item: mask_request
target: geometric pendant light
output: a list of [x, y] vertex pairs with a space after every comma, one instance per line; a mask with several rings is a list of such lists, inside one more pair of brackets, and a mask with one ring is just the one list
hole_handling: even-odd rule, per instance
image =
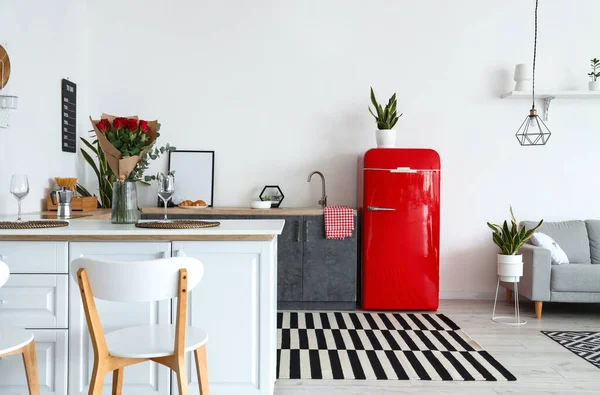
[[537, 42], [538, 0], [536, 0], [535, 13], [535, 27], [534, 44], [533, 67], [532, 102], [533, 100], [532, 107], [528, 115], [523, 122], [515, 135], [522, 146], [528, 146], [545, 145], [551, 136], [551, 132], [538, 115], [535, 106], [535, 74], [536, 64]]

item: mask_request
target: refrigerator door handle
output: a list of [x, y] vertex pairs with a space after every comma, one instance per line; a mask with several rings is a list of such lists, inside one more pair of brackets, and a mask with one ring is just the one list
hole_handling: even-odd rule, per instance
[[394, 211], [397, 209], [393, 208], [384, 208], [373, 206], [369, 206], [366, 208], [370, 211]]

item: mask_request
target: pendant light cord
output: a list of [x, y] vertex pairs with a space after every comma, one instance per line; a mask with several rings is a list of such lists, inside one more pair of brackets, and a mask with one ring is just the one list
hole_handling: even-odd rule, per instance
[[537, 41], [538, 19], [538, 4], [539, 0], [536, 0], [535, 13], [535, 22], [534, 45], [533, 68], [533, 73], [532, 78], [533, 76], [532, 89], [532, 109], [535, 109], [535, 77], [536, 63], [537, 45]]

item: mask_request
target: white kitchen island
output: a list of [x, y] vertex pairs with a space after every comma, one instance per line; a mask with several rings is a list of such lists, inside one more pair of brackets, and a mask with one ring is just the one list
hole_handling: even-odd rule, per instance
[[[136, 228], [132, 225], [114, 225], [106, 220], [74, 219], [68, 227], [36, 230], [0, 230], [0, 259], [8, 263], [12, 275], [0, 292], [0, 325], [21, 326], [32, 330], [35, 335], [40, 382], [42, 394], [71, 395], [87, 394], [93, 363], [93, 353], [77, 285], [69, 275], [69, 261], [84, 256], [107, 260], [144, 260], [183, 255], [198, 258], [205, 266], [204, 279], [188, 297], [188, 324], [205, 329], [210, 338], [207, 346], [209, 378], [211, 395], [272, 395], [276, 376], [276, 321], [277, 237], [283, 229], [284, 220], [222, 220], [220, 227], [190, 230], [161, 230]], [[135, 325], [173, 323], [174, 304], [170, 301], [151, 303], [125, 304], [96, 300], [104, 332]], [[151, 362], [125, 368], [123, 391], [125, 395], [170, 395], [179, 393], [167, 367]], [[14, 357], [0, 358], [0, 394], [28, 395], [21, 359]], [[194, 363], [192, 358], [188, 360], [189, 394], [199, 394]], [[110, 394], [111, 374], [106, 376], [104, 394]]]

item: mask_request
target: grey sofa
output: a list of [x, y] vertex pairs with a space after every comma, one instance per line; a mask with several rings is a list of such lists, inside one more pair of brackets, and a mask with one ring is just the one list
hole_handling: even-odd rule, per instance
[[[556, 242], [567, 254], [570, 263], [563, 265], [551, 265], [550, 250], [528, 244], [524, 245], [520, 251], [523, 256], [524, 267], [523, 274], [518, 288], [519, 294], [535, 302], [535, 308], [536, 318], [541, 318], [543, 302], [600, 303], [600, 220], [545, 222], [539, 230], [553, 238]], [[537, 222], [524, 221], [520, 223], [528, 228], [536, 227]], [[512, 290], [512, 284], [502, 283], [507, 289]]]

